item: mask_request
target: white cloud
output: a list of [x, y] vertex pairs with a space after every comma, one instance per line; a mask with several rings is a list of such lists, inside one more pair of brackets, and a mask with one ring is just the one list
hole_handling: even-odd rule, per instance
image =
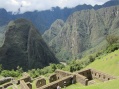
[[55, 7], [58, 6], [62, 8], [67, 7], [75, 7], [77, 5], [82, 4], [86, 3], [84, 4], [89, 4], [93, 5], [98, 4], [102, 4], [107, 1], [109, 0], [9, 0], [3, 1], [5, 0], [0, 0], [0, 4], [1, 2], [0, 7], [0, 8], [4, 8], [8, 11], [17, 12], [20, 7], [21, 9], [21, 11], [22, 13], [28, 11], [32, 11], [37, 10], [39, 11], [44, 10], [51, 9], [51, 7]]

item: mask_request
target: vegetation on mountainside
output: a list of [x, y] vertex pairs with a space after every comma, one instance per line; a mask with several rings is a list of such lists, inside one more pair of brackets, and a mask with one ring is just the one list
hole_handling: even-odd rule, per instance
[[107, 41], [109, 45], [111, 45], [115, 43], [117, 43], [117, 42], [119, 39], [119, 37], [114, 35], [107, 35], [106, 40]]
[[109, 35], [106, 37], [106, 42], [107, 40], [108, 44], [106, 51], [108, 53], [112, 52], [118, 49], [119, 49], [119, 42], [118, 44], [119, 37], [114, 35]]
[[42, 68], [49, 65], [51, 63], [59, 63], [57, 59], [53, 53], [51, 51], [47, 45], [42, 38], [41, 34], [38, 31], [31, 22], [25, 19], [19, 19], [12, 21], [8, 24], [7, 29], [7, 31], [5, 35], [5, 40], [3, 45], [0, 49], [0, 64], [2, 64], [3, 68], [9, 70], [13, 69], [17, 69], [17, 66], [19, 66], [23, 68], [23, 70], [26, 70], [36, 68]]
[[20, 77], [21, 76], [23, 72], [28, 72], [32, 78], [35, 78], [41, 75], [46, 75], [47, 77], [47, 74], [52, 73], [57, 69], [62, 69], [66, 67], [62, 64], [50, 64], [50, 66], [45, 67], [42, 69], [38, 68], [36, 69], [32, 69], [27, 71], [23, 71], [22, 67], [20, 67], [18, 66], [16, 70], [11, 69], [13, 70], [4, 70], [2, 67], [2, 65], [0, 65], [0, 75], [6, 77]]
[[4, 26], [0, 27], [0, 47], [3, 45], [5, 36], [6, 29], [4, 28], [7, 26]]
[[[50, 29], [45, 32], [46, 37], [48, 38], [52, 38], [51, 41], [47, 41], [47, 44], [49, 44], [50, 48], [53, 49], [54, 52], [59, 59], [63, 61], [65, 60], [74, 59], [78, 59], [82, 57], [82, 53], [83, 55], [86, 51], [95, 47], [95, 49], [92, 53], [95, 53], [98, 49], [98, 51], [104, 48], [103, 46], [107, 45], [108, 41], [110, 45], [118, 40], [116, 36], [118, 36], [119, 34], [118, 22], [119, 22], [118, 16], [117, 11], [118, 13], [119, 6], [113, 6], [115, 7], [104, 8], [97, 10], [85, 10], [76, 12], [69, 16], [64, 25], [59, 31], [59, 34], [58, 32], [53, 39], [52, 37], [54, 34], [51, 34], [56, 32], [55, 31], [54, 29], [52, 30]], [[54, 27], [58, 27], [59, 24], [52, 24], [50, 28]], [[98, 45], [99, 48], [96, 47]], [[44, 37], [46, 40], [45, 36]], [[53, 32], [51, 33], [49, 32]], [[115, 45], [112, 47], [114, 47]], [[115, 9], [116, 8], [118, 9]], [[56, 30], [57, 32], [57, 29]], [[107, 42], [106, 41], [107, 39]]]

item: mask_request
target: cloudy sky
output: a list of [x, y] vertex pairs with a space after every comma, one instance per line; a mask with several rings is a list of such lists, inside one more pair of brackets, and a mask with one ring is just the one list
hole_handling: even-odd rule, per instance
[[20, 8], [21, 8], [20, 10], [22, 13], [28, 11], [32, 11], [37, 10], [39, 11], [44, 10], [51, 9], [51, 7], [55, 7], [58, 6], [62, 8], [67, 7], [75, 7], [77, 5], [82, 4], [86, 3], [84, 4], [89, 4], [93, 5], [98, 4], [102, 4], [107, 1], [110, 1], [108, 0], [0, 0], [0, 8], [4, 8], [8, 11], [17, 12], [19, 7]]

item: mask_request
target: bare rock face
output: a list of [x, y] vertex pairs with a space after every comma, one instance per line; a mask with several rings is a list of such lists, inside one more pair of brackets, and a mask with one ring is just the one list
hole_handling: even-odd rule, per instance
[[61, 30], [64, 25], [64, 21], [60, 19], [57, 19], [51, 26], [49, 30], [45, 31], [45, 33], [43, 35], [44, 40], [48, 43], [58, 35], [58, 34]]
[[18, 65], [19, 66], [20, 66], [25, 70], [33, 68], [41, 68], [45, 66], [49, 65], [49, 63], [58, 63], [58, 61], [54, 55], [50, 50], [46, 44], [43, 40], [40, 34], [30, 21], [28, 21], [24, 19], [17, 19], [19, 20], [11, 21], [8, 25], [8, 29], [5, 35], [5, 40], [3, 45], [0, 49], [0, 64], [2, 64], [3, 68], [6, 69], [16, 69]]
[[[55, 54], [56, 52], [56, 56], [61, 59], [73, 58], [78, 57], [78, 55], [85, 51], [94, 47], [100, 44], [102, 45], [103, 47], [103, 43], [101, 44], [101, 42], [105, 41], [106, 37], [106, 35], [111, 34], [115, 35], [119, 35], [118, 32], [119, 34], [119, 6], [115, 6], [113, 7], [104, 8], [97, 10], [93, 10], [95, 9], [89, 10], [85, 10], [76, 12], [69, 16], [64, 25], [55, 37], [49, 42], [47, 42], [49, 45], [54, 51]], [[57, 25], [56, 27], [58, 27]], [[48, 34], [47, 36], [49, 36]]]

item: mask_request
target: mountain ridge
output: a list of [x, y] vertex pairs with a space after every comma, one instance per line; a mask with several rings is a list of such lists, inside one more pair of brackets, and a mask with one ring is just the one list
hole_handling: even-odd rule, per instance
[[109, 1], [105, 3], [102, 5], [96, 5], [93, 7], [94, 6], [83, 4], [85, 5], [79, 5], [73, 8], [67, 8], [61, 9], [58, 7], [53, 7], [51, 12], [51, 10], [42, 11], [26, 12], [22, 14], [19, 14], [13, 15], [9, 12], [6, 12], [5, 8], [4, 10], [0, 10], [0, 18], [1, 20], [0, 25], [4, 25], [8, 23], [9, 21], [14, 20], [20, 18], [25, 18], [31, 20], [34, 24], [36, 28], [37, 26], [38, 30], [40, 30], [41, 33], [44, 33], [45, 30], [49, 29], [50, 25], [57, 19], [62, 19], [63, 21], [67, 21], [66, 20], [70, 14], [72, 14], [76, 11], [78, 11], [90, 9], [99, 9], [105, 7], [113, 6], [115, 5], [119, 5], [119, 1], [117, 0], [115, 1]]
[[[119, 7], [119, 6], [113, 6], [111, 7], [104, 8], [97, 10], [93, 10], [95, 9], [89, 10], [84, 10], [75, 12], [71, 15], [69, 16], [64, 25], [61, 29], [57, 36], [50, 41], [52, 42], [47, 42], [51, 48], [52, 49], [54, 50], [54, 53], [56, 53], [57, 57], [61, 59], [72, 59], [79, 58], [82, 52], [92, 48], [104, 41], [106, 41], [106, 36], [111, 34], [119, 36], [118, 35], [119, 29], [118, 24], [119, 18], [118, 20], [119, 14], [118, 15]], [[101, 46], [103, 47], [106, 43], [105, 43]], [[46, 39], [45, 36], [44, 39]], [[94, 49], [97, 50], [97, 49], [98, 48]], [[94, 52], [96, 52], [95, 50]]]

